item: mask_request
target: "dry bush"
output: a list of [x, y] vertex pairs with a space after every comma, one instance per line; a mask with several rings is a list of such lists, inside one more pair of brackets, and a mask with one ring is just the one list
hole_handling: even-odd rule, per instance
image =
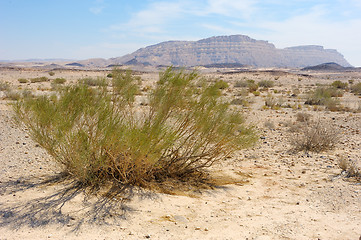
[[28, 83], [28, 80], [24, 78], [19, 78], [18, 81], [20, 83]]
[[340, 89], [347, 89], [348, 87], [348, 83], [337, 80], [335, 81], [331, 84], [332, 87]]
[[298, 151], [308, 151], [319, 152], [331, 149], [335, 147], [339, 139], [339, 132], [332, 126], [328, 123], [319, 120], [316, 122], [309, 122], [302, 125], [297, 126], [298, 130], [290, 137], [290, 143], [293, 148], [293, 150]]
[[260, 81], [259, 81], [258, 85], [260, 86], [258, 87], [269, 88], [270, 88], [274, 86], [274, 82], [270, 80], [262, 80]]
[[356, 162], [351, 160], [344, 156], [340, 156], [337, 163], [340, 168], [341, 168], [342, 172], [343, 173], [349, 178], [354, 178], [359, 181], [361, 182], [361, 173], [357, 166]]
[[0, 91], [5, 91], [9, 89], [10, 89], [10, 85], [8, 83], [4, 82], [0, 82]]
[[353, 93], [357, 95], [361, 95], [361, 82], [360, 82], [356, 84], [351, 87], [352, 94]]
[[307, 113], [302, 112], [298, 112], [296, 115], [296, 121], [301, 122], [309, 122], [311, 119], [312, 115]]
[[108, 84], [107, 80], [104, 78], [99, 78], [101, 77], [96, 78], [86, 77], [88, 78], [83, 78], [79, 80], [79, 83], [84, 84], [88, 86], [107, 86]]
[[114, 182], [145, 187], [150, 187], [153, 182], [157, 183], [172, 179], [182, 182], [205, 179], [206, 168], [230, 155], [234, 151], [249, 146], [255, 142], [257, 138], [253, 128], [246, 126], [242, 115], [237, 111], [230, 111], [229, 104], [223, 101], [220, 87], [215, 83], [208, 83], [198, 76], [197, 72], [186, 73], [169, 68], [161, 74], [155, 88], [147, 95], [148, 105], [143, 107], [141, 111], [135, 101], [135, 96], [139, 91], [138, 78], [133, 76], [131, 72], [113, 71], [111, 87], [104, 86], [90, 87], [86, 84], [79, 84], [65, 88], [52, 97], [43, 96], [34, 98], [23, 99], [14, 105], [16, 119], [29, 129], [31, 137], [61, 164], [65, 167], [65, 171], [85, 185], [96, 186], [109, 182]]
[[275, 125], [273, 121], [267, 120], [266, 122], [265, 120], [264, 126], [269, 129], [272, 130], [270, 129], [275, 129]]
[[67, 80], [64, 78], [55, 78], [53, 81], [54, 84], [64, 84]]
[[246, 98], [240, 97], [238, 98], [233, 99], [230, 103], [232, 105], [238, 105], [246, 107], [249, 106], [249, 102]]
[[306, 102], [305, 100], [305, 104], [312, 105], [321, 105], [325, 106], [328, 110], [333, 111], [338, 111], [343, 109], [340, 105], [340, 101], [335, 97], [342, 97], [344, 93], [340, 90], [332, 87], [319, 87], [314, 91], [309, 93], [309, 97], [308, 95]]
[[44, 76], [42, 77], [31, 78], [30, 81], [32, 83], [46, 82], [50, 80], [46, 77]]

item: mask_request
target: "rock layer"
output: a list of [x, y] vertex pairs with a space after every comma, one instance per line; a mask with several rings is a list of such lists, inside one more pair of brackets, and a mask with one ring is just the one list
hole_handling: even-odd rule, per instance
[[188, 66], [194, 66], [214, 64], [235, 63], [259, 67], [302, 67], [320, 64], [327, 62], [334, 62], [342, 66], [347, 67], [351, 66], [340, 53], [332, 49], [325, 49], [321, 46], [313, 46], [315, 45], [293, 47], [282, 49], [278, 49], [272, 44], [266, 41], [260, 40], [256, 40], [244, 35], [234, 35], [230, 36], [220, 36], [208, 38], [197, 41], [171, 41], [165, 42], [139, 49], [133, 53], [117, 58], [109, 59], [114, 64], [124, 64], [128, 62], [135, 62], [154, 66], [161, 65]]

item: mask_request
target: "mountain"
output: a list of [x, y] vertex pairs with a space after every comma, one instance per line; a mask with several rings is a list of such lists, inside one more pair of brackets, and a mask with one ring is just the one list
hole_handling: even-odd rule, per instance
[[328, 63], [325, 63], [314, 66], [309, 66], [302, 69], [300, 70], [309, 71], [337, 71], [344, 71], [353, 69], [355, 68], [348, 67], [344, 67], [336, 63], [332, 62]]
[[321, 46], [314, 45], [291, 47], [283, 49], [278, 49], [272, 44], [267, 41], [260, 40], [256, 40], [244, 35], [233, 35], [231, 36], [218, 36], [204, 39], [197, 41], [168, 41], [142, 48], [130, 54], [121, 57], [109, 59], [110, 64], [124, 64], [134, 62], [138, 64], [151, 65], [155, 66], [162, 65], [187, 66], [199, 66], [217, 64], [227, 64], [231, 63], [259, 67], [295, 67], [297, 68], [316, 65], [328, 62], [334, 62], [345, 67], [352, 67], [337, 50], [329, 49], [325, 49]]

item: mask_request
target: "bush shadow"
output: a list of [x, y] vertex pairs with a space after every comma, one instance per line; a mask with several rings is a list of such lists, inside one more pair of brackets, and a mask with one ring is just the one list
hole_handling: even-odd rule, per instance
[[[34, 228], [52, 224], [60, 224], [60, 226], [69, 228], [69, 231], [77, 232], [84, 223], [92, 224], [107, 225], [120, 224], [122, 220], [126, 220], [129, 212], [136, 211], [125, 204], [135, 196], [142, 199], [156, 197], [155, 193], [146, 192], [131, 186], [114, 183], [105, 190], [86, 187], [64, 174], [57, 175], [40, 179], [21, 179], [4, 182], [0, 182], [0, 197], [8, 200], [0, 202], [0, 227], [8, 226], [14, 229], [18, 229], [23, 226]], [[11, 200], [11, 197], [21, 196], [26, 193], [35, 196], [24, 200], [20, 197], [18, 201]], [[31, 193], [40, 189], [45, 191], [42, 193]]]

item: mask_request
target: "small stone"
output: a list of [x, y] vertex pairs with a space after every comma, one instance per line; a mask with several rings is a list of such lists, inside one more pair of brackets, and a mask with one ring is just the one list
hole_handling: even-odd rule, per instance
[[200, 227], [196, 227], [195, 230], [200, 230], [201, 228]]
[[205, 231], [209, 231], [209, 229], [207, 227], [203, 230]]
[[188, 223], [189, 222], [188, 219], [180, 215], [177, 215], [173, 216], [173, 217], [176, 222], [184, 223]]
[[149, 235], [145, 235], [145, 239], [146, 238], [148, 239], [152, 237], [148, 234]]

